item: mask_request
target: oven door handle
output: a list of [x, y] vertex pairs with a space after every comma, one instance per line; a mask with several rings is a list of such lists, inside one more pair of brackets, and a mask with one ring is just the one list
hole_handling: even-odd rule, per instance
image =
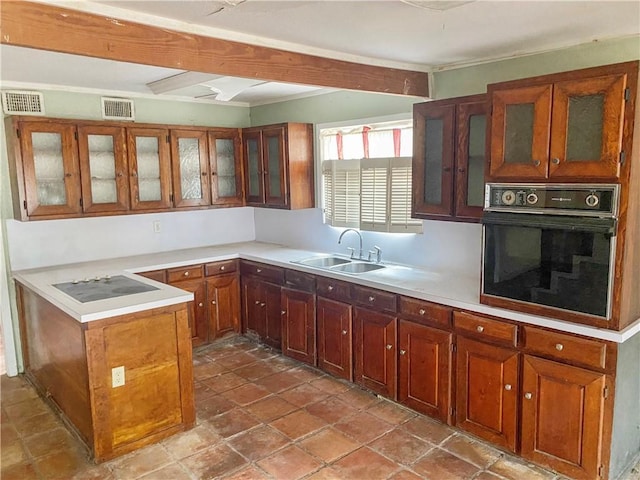
[[605, 218], [579, 217], [559, 215], [521, 214], [515, 213], [493, 212], [485, 212], [482, 219], [483, 225], [493, 225], [514, 226], [526, 228], [543, 228], [561, 230], [580, 231], [607, 234], [614, 237], [616, 233], [617, 221], [615, 218]]

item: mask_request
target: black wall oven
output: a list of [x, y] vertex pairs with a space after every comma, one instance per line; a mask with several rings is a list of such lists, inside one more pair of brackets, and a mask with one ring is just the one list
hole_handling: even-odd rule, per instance
[[618, 185], [541, 185], [487, 184], [485, 195], [485, 212], [483, 218], [483, 257], [481, 301], [490, 305], [507, 306], [502, 300], [518, 303], [507, 305], [513, 309], [523, 305], [522, 310], [561, 318], [568, 313], [594, 316], [608, 321], [611, 316], [611, 303], [616, 241]]

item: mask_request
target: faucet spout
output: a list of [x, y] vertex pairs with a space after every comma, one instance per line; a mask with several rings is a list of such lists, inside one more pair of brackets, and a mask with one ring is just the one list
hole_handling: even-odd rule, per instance
[[[352, 228], [348, 228], [343, 231], [340, 235], [338, 240], [338, 244], [341, 244], [342, 239], [345, 234], [350, 231], [354, 232], [358, 235], [359, 239], [359, 253], [358, 258], [360, 261], [363, 257], [363, 242], [361, 233], [357, 230]], [[353, 253], [352, 251], [351, 258], [353, 258]]]

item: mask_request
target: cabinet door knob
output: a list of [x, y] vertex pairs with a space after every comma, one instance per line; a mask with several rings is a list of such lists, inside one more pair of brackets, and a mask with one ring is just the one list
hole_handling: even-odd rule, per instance
[[532, 399], [532, 393], [528, 392], [524, 394], [524, 398], [528, 400]]
[[333, 285], [329, 285], [327, 289], [329, 290], [327, 291], [332, 291], [334, 290], [334, 286]]
[[399, 351], [400, 355], [404, 355], [406, 354], [406, 350], [402, 350], [402, 349]]
[[202, 172], [201, 174], [203, 177], [207, 176], [207, 173], [206, 172]]
[[200, 307], [203, 307], [203, 302], [201, 302], [197, 305]]
[[346, 330], [342, 330], [342, 335], [347, 335], [348, 331]]
[[72, 175], [71, 173], [67, 173], [66, 172], [65, 177], [69, 178], [73, 176]]
[[451, 171], [451, 167], [444, 167], [443, 170], [445, 172], [449, 172]]
[[122, 177], [123, 175], [123, 173], [122, 172], [118, 172], [117, 175], [117, 177]]
[[265, 307], [266, 303], [263, 302], [261, 303], [260, 304], [261, 307]]
[[131, 176], [133, 177], [137, 177], [137, 173], [136, 171], [132, 171]]
[[555, 345], [556, 350], [561, 351], [562, 351], [564, 347], [563, 344], [559, 343]]
[[214, 300], [213, 300], [210, 302], [214, 305], [216, 305], [216, 301]]
[[505, 390], [510, 391], [512, 388], [511, 384], [507, 384], [504, 386]]
[[420, 315], [425, 315], [426, 311], [425, 309], [420, 309], [419, 312]]
[[262, 269], [258, 268], [256, 270], [257, 273], [261, 273], [262, 271]]
[[465, 169], [463, 168], [459, 168], [458, 171], [460, 173], [464, 173], [465, 171]]
[[484, 327], [479, 325], [476, 328], [477, 332], [482, 333], [484, 331]]
[[259, 299], [258, 301], [257, 299], [255, 302], [256, 305], [259, 305], [260, 303]]
[[534, 160], [533, 163], [535, 167], [540, 166], [540, 161], [538, 160]]
[[391, 344], [387, 344], [386, 347], [387, 350], [391, 350], [393, 348]]
[[220, 269], [220, 271], [224, 271], [225, 270], [225, 266], [221, 266]]
[[281, 313], [282, 315], [286, 315], [286, 310], [282, 310]]
[[558, 158], [553, 158], [552, 161], [553, 164], [558, 165], [560, 163], [560, 159]]
[[368, 299], [369, 302], [373, 302], [375, 301], [375, 297], [373, 296], [369, 296]]
[[184, 272], [184, 276], [189, 276], [190, 272], [189, 271], [185, 271], [187, 272]]

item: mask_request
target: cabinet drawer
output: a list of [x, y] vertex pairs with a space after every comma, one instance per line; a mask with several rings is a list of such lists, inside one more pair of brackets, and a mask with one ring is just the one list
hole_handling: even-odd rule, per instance
[[242, 275], [253, 275], [271, 282], [279, 284], [282, 284], [284, 280], [284, 270], [278, 267], [273, 266], [260, 263], [241, 261], [240, 268]]
[[314, 275], [296, 271], [294, 270], [285, 270], [285, 286], [292, 289], [315, 293], [316, 287], [316, 280]]
[[170, 269], [167, 269], [168, 283], [178, 282], [184, 280], [189, 280], [201, 278], [203, 277], [203, 265], [194, 265], [190, 266]]
[[205, 276], [211, 276], [226, 273], [231, 273], [236, 272], [238, 268], [237, 264], [238, 264], [237, 260], [227, 260], [205, 264]]
[[355, 303], [375, 310], [382, 311], [397, 312], [397, 297], [395, 294], [360, 286], [354, 285], [352, 288]]
[[316, 289], [317, 295], [324, 297], [349, 303], [351, 302], [351, 293], [350, 284], [324, 277], [317, 277], [317, 287]]
[[445, 327], [450, 327], [452, 313], [452, 309], [447, 307], [412, 298], [400, 296], [399, 311], [404, 317], [409, 318], [415, 322], [428, 325], [433, 324], [439, 325]]
[[610, 369], [614, 367], [615, 347], [604, 342], [593, 339], [588, 339], [558, 332], [545, 330], [524, 325], [524, 340], [526, 351], [532, 354], [547, 357], [598, 369]]
[[474, 339], [492, 341], [513, 346], [517, 344], [517, 338], [518, 326], [497, 320], [470, 313], [456, 311], [454, 314], [454, 325], [457, 332], [464, 334], [470, 334]]

